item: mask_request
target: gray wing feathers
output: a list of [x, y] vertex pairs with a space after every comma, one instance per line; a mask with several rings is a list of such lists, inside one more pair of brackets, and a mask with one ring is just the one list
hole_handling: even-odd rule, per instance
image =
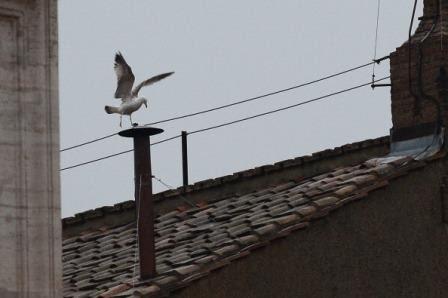
[[137, 85], [132, 91], [132, 95], [135, 96], [137, 96], [139, 92], [139, 91], [142, 87], [150, 85], [163, 79], [173, 74], [175, 72], [167, 72], [169, 73], [165, 73], [157, 75], [146, 80]]
[[114, 68], [117, 78], [117, 88], [115, 94], [115, 98], [125, 98], [129, 96], [131, 92], [135, 79], [134, 75], [133, 75], [131, 67], [127, 64], [124, 58], [119, 51], [115, 56], [115, 61]]

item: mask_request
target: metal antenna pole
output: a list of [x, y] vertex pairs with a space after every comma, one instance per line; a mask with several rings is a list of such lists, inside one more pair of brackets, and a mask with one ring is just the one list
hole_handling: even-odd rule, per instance
[[188, 154], [187, 139], [187, 135], [188, 135], [186, 131], [182, 131], [181, 135], [182, 143], [182, 160], [183, 180], [183, 184], [184, 188], [189, 185], [188, 172]]
[[163, 129], [148, 127], [136, 127], [118, 132], [121, 137], [132, 137], [134, 144], [134, 170], [136, 209], [137, 218], [139, 251], [140, 271], [140, 279], [146, 279], [156, 276], [155, 255], [154, 216], [152, 193], [152, 176], [150, 150], [150, 136], [156, 134], [163, 133]]

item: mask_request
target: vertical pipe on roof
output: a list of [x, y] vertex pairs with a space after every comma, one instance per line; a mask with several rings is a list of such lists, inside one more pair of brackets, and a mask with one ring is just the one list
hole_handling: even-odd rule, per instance
[[182, 162], [183, 178], [183, 182], [184, 190], [189, 183], [188, 172], [188, 154], [187, 137], [187, 133], [186, 131], [182, 131], [181, 135], [182, 137]]
[[149, 127], [136, 127], [119, 132], [119, 135], [125, 137], [132, 137], [134, 142], [134, 165], [135, 187], [135, 195], [137, 215], [137, 233], [139, 250], [140, 278], [144, 279], [153, 278], [156, 274], [155, 258], [154, 223], [154, 216], [152, 194], [152, 174], [150, 148], [150, 136], [163, 132], [163, 130]]

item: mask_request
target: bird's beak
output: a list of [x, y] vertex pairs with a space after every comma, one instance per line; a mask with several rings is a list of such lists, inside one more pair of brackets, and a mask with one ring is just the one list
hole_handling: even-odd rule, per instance
[[147, 108], [147, 102], [144, 102], [145, 107]]

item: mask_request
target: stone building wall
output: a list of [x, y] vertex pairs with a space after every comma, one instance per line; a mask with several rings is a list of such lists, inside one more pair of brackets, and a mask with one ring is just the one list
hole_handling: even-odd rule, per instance
[[61, 242], [59, 164], [59, 154], [57, 53], [57, 0], [0, 0], [0, 170], [0, 266], [0, 297], [61, 297]]

